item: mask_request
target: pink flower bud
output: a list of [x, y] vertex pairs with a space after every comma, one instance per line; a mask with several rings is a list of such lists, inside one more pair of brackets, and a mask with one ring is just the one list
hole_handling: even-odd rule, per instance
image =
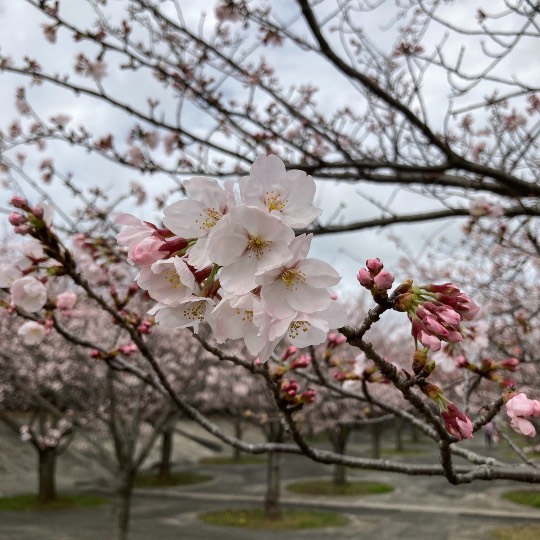
[[380, 289], [387, 290], [391, 288], [394, 281], [394, 276], [390, 273], [386, 271], [380, 271], [374, 278], [375, 285]]
[[383, 265], [379, 258], [374, 258], [366, 260], [366, 266], [372, 276], [376, 275], [383, 269]]
[[309, 404], [314, 402], [316, 397], [316, 391], [311, 389], [303, 392], [300, 397], [302, 402]]
[[331, 333], [328, 335], [327, 342], [327, 348], [335, 348], [341, 345], [347, 341], [347, 339], [344, 335], [336, 333]]
[[19, 208], [23, 209], [28, 207], [28, 201], [24, 198], [20, 196], [16, 195], [14, 196], [13, 196], [10, 202], [11, 205], [17, 208]]
[[436, 315], [444, 322], [451, 325], [455, 326], [459, 324], [461, 320], [461, 318], [459, 314], [451, 308], [443, 306], [436, 309]]
[[44, 214], [44, 209], [41, 207], [37, 206], [33, 208], [30, 211], [36, 218], [41, 219], [43, 218]]
[[365, 268], [361, 268], [358, 274], [357, 275], [357, 279], [362, 286], [368, 289], [372, 289], [374, 282], [370, 274]]
[[423, 331], [419, 331], [417, 336], [418, 340], [422, 343], [423, 346], [428, 348], [432, 351], [437, 351], [441, 349], [441, 340], [435, 336]]
[[448, 432], [455, 437], [460, 440], [473, 437], [473, 426], [470, 418], [459, 410], [453, 402], [448, 402], [446, 411], [442, 409], [441, 415], [445, 423], [445, 427]]
[[130, 344], [123, 345], [119, 347], [118, 346], [118, 351], [122, 354], [127, 356], [136, 353], [138, 350], [137, 346], [133, 343], [128, 343]]
[[514, 357], [515, 358], [509, 358], [502, 361], [501, 364], [504, 368], [511, 371], [515, 371], [516, 370], [518, 365], [519, 365], [519, 359]]
[[294, 360], [291, 364], [291, 369], [301, 369], [307, 367], [311, 362], [311, 357], [308, 355], [300, 355], [299, 357]]
[[423, 320], [425, 327], [431, 332], [435, 334], [439, 337], [446, 338], [449, 334], [448, 330], [442, 325], [432, 317], [426, 316]]
[[464, 356], [457, 356], [455, 359], [457, 367], [462, 368], [467, 368], [470, 364], [466, 357]]
[[28, 225], [22, 224], [24, 225], [19, 225], [14, 227], [14, 231], [16, 234], [25, 235], [29, 234], [30, 230], [30, 228]]
[[100, 351], [96, 349], [92, 349], [89, 354], [91, 358], [101, 358], [101, 356], [102, 356]]
[[167, 255], [164, 251], [160, 251], [160, 249], [165, 243], [158, 238], [151, 236], [144, 239], [133, 247], [131, 251], [131, 260], [136, 264], [140, 266], [148, 266], [161, 259], [165, 258]]
[[9, 218], [8, 218], [11, 225], [16, 226], [22, 225], [26, 220], [25, 216], [15, 212], [13, 212], [9, 214]]
[[281, 359], [283, 361], [287, 360], [289, 358], [298, 352], [298, 348], [295, 346], [292, 345], [288, 347], [282, 356]]

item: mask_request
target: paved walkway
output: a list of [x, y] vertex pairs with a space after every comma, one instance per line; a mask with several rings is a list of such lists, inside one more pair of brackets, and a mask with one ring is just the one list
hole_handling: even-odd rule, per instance
[[[283, 505], [288, 506], [336, 510], [349, 516], [350, 524], [343, 528], [294, 531], [294, 538], [316, 540], [328, 539], [397, 540], [489, 540], [491, 529], [506, 525], [533, 524], [540, 525], [540, 510], [516, 505], [499, 497], [505, 490], [525, 486], [509, 482], [476, 483], [453, 487], [440, 477], [410, 477], [389, 473], [351, 471], [350, 478], [387, 482], [395, 486], [395, 492], [364, 497], [303, 497], [286, 491], [286, 483], [292, 480], [328, 475], [330, 469], [300, 456], [283, 456]], [[215, 540], [283, 540], [284, 532], [263, 532], [211, 526], [201, 523], [197, 516], [202, 511], [232, 508], [260, 507], [264, 492], [265, 464], [237, 466], [206, 466], [191, 464], [185, 455], [177, 459], [188, 469], [211, 473], [215, 479], [204, 484], [157, 490], [137, 490], [133, 504], [130, 540]], [[108, 507], [24, 514], [12, 512], [0, 512], [0, 540], [103, 540], [109, 537], [110, 511]], [[60, 485], [67, 489], [81, 488], [80, 462], [69, 455], [60, 470]], [[28, 480], [35, 474], [26, 456], [20, 460], [28, 470], [19, 469], [20, 476], [18, 490], [32, 491], [33, 483]], [[5, 460], [0, 462], [0, 492], [5, 486]], [[26, 453], [27, 447], [14, 442], [15, 450]], [[0, 440], [6, 441], [6, 433], [1, 433]], [[408, 460], [421, 459], [414, 456], [406, 456]], [[352, 449], [362, 449], [362, 443]]]

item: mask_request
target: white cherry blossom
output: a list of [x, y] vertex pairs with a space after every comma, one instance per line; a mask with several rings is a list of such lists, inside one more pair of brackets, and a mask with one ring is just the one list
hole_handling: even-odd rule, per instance
[[175, 234], [183, 238], [204, 238], [235, 203], [232, 183], [226, 183], [223, 188], [216, 179], [203, 177], [194, 177], [182, 183], [189, 198], [178, 201], [164, 208], [164, 225]]
[[116, 239], [119, 244], [128, 248], [128, 256], [130, 260], [132, 256], [132, 251], [135, 246], [145, 239], [151, 236], [156, 230], [154, 227], [130, 214], [124, 213], [120, 213], [114, 222], [117, 224], [126, 226], [121, 232], [116, 235]]
[[240, 295], [247, 293], [256, 287], [256, 276], [281, 265], [292, 257], [288, 246], [294, 237], [294, 231], [276, 218], [254, 207], [240, 206], [232, 209], [228, 215], [212, 232], [209, 237], [209, 256], [211, 261], [223, 267], [219, 278], [222, 286], [228, 293]]
[[44, 284], [33, 276], [25, 276], [14, 281], [11, 286], [11, 296], [13, 304], [29, 312], [35, 312], [41, 309], [45, 304], [47, 300], [47, 290]]
[[214, 300], [205, 297], [191, 296], [183, 300], [172, 305], [168, 305], [157, 303], [148, 313], [154, 316], [157, 323], [163, 326], [171, 328], [182, 328], [193, 327], [195, 333], [198, 333], [200, 324], [206, 320], [215, 304]]
[[257, 207], [278, 217], [287, 225], [291, 227], [305, 227], [320, 215], [322, 210], [312, 206], [316, 188], [313, 178], [302, 171], [298, 170], [286, 171], [283, 161], [275, 155], [259, 156], [251, 167], [250, 175], [240, 180], [240, 192], [241, 200], [244, 204]]
[[218, 343], [222, 343], [229, 339], [243, 339], [246, 346], [250, 353], [254, 355], [258, 354], [266, 344], [267, 340], [264, 336], [259, 335], [259, 328], [254, 324], [253, 320], [254, 312], [260, 307], [260, 301], [258, 297], [250, 293], [242, 296], [234, 296], [223, 298], [211, 313], [208, 321]]
[[27, 321], [19, 327], [17, 333], [20, 338], [25, 345], [31, 346], [40, 344], [44, 339], [46, 334], [46, 330], [44, 326], [34, 321]]
[[147, 291], [152, 298], [163, 304], [170, 305], [176, 302], [181, 301], [192, 295], [194, 291], [198, 290], [198, 286], [192, 273], [183, 259], [179, 257], [174, 257], [164, 260], [160, 260], [149, 266], [142, 267], [136, 279], [136, 281], [140, 288]]
[[327, 288], [338, 284], [341, 278], [334, 268], [321, 260], [305, 258], [309, 250], [313, 236], [312, 234], [295, 237], [289, 246], [293, 255], [289, 261], [276, 269], [270, 270], [256, 278], [257, 284], [262, 285], [261, 292], [261, 298], [267, 312], [275, 318], [285, 318], [297, 311], [310, 313], [323, 310], [330, 305], [331, 299]]

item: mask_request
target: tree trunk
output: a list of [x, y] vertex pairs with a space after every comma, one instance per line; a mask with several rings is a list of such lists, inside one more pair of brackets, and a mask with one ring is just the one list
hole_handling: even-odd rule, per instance
[[278, 519], [281, 517], [280, 496], [280, 453], [270, 452], [267, 455], [267, 468], [266, 491], [264, 502], [264, 509], [266, 517], [273, 519]]
[[372, 424], [372, 458], [379, 459], [381, 455], [381, 444], [382, 426], [379, 424]]
[[395, 450], [399, 452], [403, 451], [403, 439], [402, 435], [403, 429], [403, 420], [400, 418], [396, 417], [394, 421], [395, 439]]
[[134, 475], [130, 472], [124, 471], [119, 473], [118, 483], [115, 490], [113, 505], [113, 517], [112, 540], [128, 540], [130, 512]]
[[160, 479], [166, 480], [171, 478], [172, 471], [171, 469], [174, 431], [174, 427], [170, 426], [165, 429], [162, 434], [161, 456], [158, 475]]
[[38, 501], [42, 504], [49, 502], [55, 499], [57, 495], [55, 477], [56, 468], [57, 450], [55, 446], [50, 448], [40, 449], [38, 451], [39, 466], [38, 493]]
[[[334, 452], [342, 455], [345, 454], [348, 439], [351, 429], [339, 423], [331, 437], [331, 441]], [[345, 465], [337, 463], [333, 467], [333, 483], [342, 486], [346, 484], [347, 480], [347, 469]]]
[[[267, 518], [274, 519], [279, 519], [282, 515], [280, 501], [280, 469], [281, 453], [269, 452], [267, 455], [267, 467], [266, 490], [264, 502], [264, 511]], [[267, 438], [268, 442], [272, 442], [279, 443], [283, 441], [283, 429], [279, 421], [271, 421], [267, 427]]]
[[[240, 418], [235, 418], [234, 423], [234, 437], [241, 440], [243, 435], [243, 427], [242, 422]], [[233, 447], [233, 459], [236, 460], [240, 460], [242, 453], [242, 452], [239, 448], [235, 447]]]

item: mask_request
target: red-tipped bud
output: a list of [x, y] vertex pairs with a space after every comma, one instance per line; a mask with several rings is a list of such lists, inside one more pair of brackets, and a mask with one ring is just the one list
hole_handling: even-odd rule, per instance
[[28, 208], [28, 201], [23, 197], [16, 195], [14, 196], [13, 196], [10, 202], [12, 206], [23, 209]]
[[393, 275], [389, 272], [385, 271], [380, 271], [374, 278], [374, 282], [378, 289], [387, 290], [391, 288], [394, 281]]
[[44, 214], [44, 210], [42, 207], [36, 206], [37, 207], [33, 207], [30, 211], [35, 217], [39, 219], [43, 219]]
[[372, 276], [376, 275], [383, 269], [383, 265], [379, 258], [374, 258], [366, 260], [366, 266]]
[[291, 369], [300, 369], [305, 368], [309, 366], [311, 362], [311, 357], [308, 355], [300, 355], [299, 357], [294, 360], [291, 364]]
[[18, 213], [14, 212], [13, 212], [9, 214], [9, 221], [12, 226], [19, 226], [26, 222], [26, 217]]
[[25, 235], [29, 234], [30, 230], [30, 228], [28, 225], [22, 224], [24, 225], [19, 225], [14, 227], [14, 231], [16, 234]]
[[356, 277], [360, 284], [364, 287], [368, 289], [372, 289], [374, 282], [369, 271], [364, 268], [361, 268], [358, 273]]
[[285, 361], [298, 352], [298, 347], [291, 345], [286, 349], [281, 358], [282, 361]]

